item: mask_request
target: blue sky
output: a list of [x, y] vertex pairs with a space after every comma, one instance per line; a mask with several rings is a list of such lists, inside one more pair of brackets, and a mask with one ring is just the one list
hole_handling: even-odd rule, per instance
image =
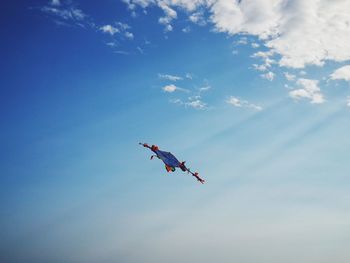
[[[1, 90], [0, 117], [3, 124], [0, 134], [1, 257], [3, 262], [304, 262], [350, 262], [349, 164], [350, 48], [349, 1], [248, 0], [238, 1], [137, 0], [79, 1], [49, 1], [15, 1], [5, 4], [1, 12]], [[168, 175], [159, 160], [149, 161], [150, 152], [139, 146], [137, 142], [147, 142], [174, 153], [179, 159], [184, 160], [207, 181], [204, 185], [180, 171]]]

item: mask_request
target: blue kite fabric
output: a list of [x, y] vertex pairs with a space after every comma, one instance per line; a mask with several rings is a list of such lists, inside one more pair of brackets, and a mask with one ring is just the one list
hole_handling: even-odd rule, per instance
[[180, 163], [181, 164], [177, 159], [172, 153], [159, 150], [155, 150], [154, 152], [155, 152], [158, 158], [162, 160], [165, 164], [171, 167], [180, 167]]
[[152, 155], [151, 158], [156, 157], [161, 160], [162, 160], [165, 165], [167, 172], [174, 172], [176, 169], [176, 167], [180, 168], [182, 171], [190, 173], [193, 176], [201, 183], [204, 184], [205, 181], [201, 178], [199, 176], [197, 172], [193, 173], [190, 169], [186, 167], [185, 162], [180, 162], [172, 153], [164, 151], [159, 150], [159, 147], [155, 145], [149, 146], [148, 144], [144, 143], [138, 143], [141, 145], [151, 150], [156, 155]]

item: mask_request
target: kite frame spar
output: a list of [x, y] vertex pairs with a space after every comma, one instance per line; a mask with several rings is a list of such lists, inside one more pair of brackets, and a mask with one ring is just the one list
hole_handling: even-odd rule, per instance
[[151, 151], [155, 153], [155, 155], [152, 155], [150, 159], [152, 160], [154, 156], [155, 157], [156, 157], [164, 162], [167, 172], [174, 172], [176, 167], [178, 167], [183, 171], [189, 173], [197, 179], [200, 183], [204, 184], [205, 180], [204, 181], [201, 177], [200, 179], [198, 172], [193, 172], [185, 165], [185, 161], [181, 162], [177, 160], [177, 159], [172, 153], [159, 150], [159, 147], [155, 145], [150, 146], [146, 143], [138, 143], [141, 145], [146, 148], [150, 149]]

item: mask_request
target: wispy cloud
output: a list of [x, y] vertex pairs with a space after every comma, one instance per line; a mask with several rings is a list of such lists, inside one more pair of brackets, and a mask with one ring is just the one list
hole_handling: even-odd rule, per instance
[[88, 19], [88, 15], [84, 13], [81, 9], [76, 7], [72, 2], [68, 1], [63, 2], [58, 0], [51, 0], [48, 4], [43, 6], [39, 8], [41, 12], [45, 13], [51, 17], [57, 25], [72, 26], [88, 27], [92, 27], [95, 25]]
[[193, 75], [190, 73], [186, 73], [185, 76], [185, 78], [192, 80], [193, 79]]
[[236, 41], [235, 40], [234, 45], [247, 45], [248, 43], [248, 38], [246, 37], [241, 37]]
[[112, 41], [113, 42], [107, 42], [106, 45], [112, 47], [116, 47], [119, 45], [117, 43]]
[[106, 24], [100, 27], [99, 30], [102, 32], [110, 35], [113, 36], [118, 33], [122, 36], [126, 37], [126, 38], [131, 40], [134, 38], [134, 34], [129, 31], [127, 31], [131, 28], [128, 24], [120, 22], [115, 22], [112, 24]]
[[250, 57], [255, 58], [262, 60], [263, 62], [263, 64], [253, 64], [254, 69], [258, 70], [259, 71], [266, 71], [270, 69], [268, 68], [271, 68], [273, 64], [277, 64], [275, 60], [271, 58], [274, 54], [274, 52], [272, 51], [260, 51], [256, 52]]
[[211, 89], [211, 86], [210, 85], [206, 85], [199, 88], [199, 94], [202, 94], [200, 93], [205, 92]]
[[294, 81], [296, 77], [296, 76], [287, 72], [284, 72], [284, 74], [285, 78], [289, 81]]
[[[208, 81], [204, 79], [204, 84], [198, 88], [190, 89], [182, 88], [174, 84], [169, 84], [162, 87], [163, 92], [170, 93], [174, 93], [178, 91], [184, 92], [181, 96], [178, 92], [177, 94], [180, 98], [171, 99], [170, 102], [179, 105], [190, 108], [197, 109], [207, 109], [209, 108], [207, 103], [203, 101], [202, 97], [202, 93], [203, 93], [211, 89], [211, 86], [207, 83]], [[191, 73], [186, 73], [184, 77], [174, 75], [166, 74], [158, 74], [159, 79], [163, 79], [173, 81], [186, 80], [191, 82], [193, 81], [193, 77]], [[186, 93], [189, 95], [184, 96], [184, 93]]]
[[139, 46], [136, 47], [137, 51], [141, 54], [144, 54], [145, 53], [143, 48], [142, 48]]
[[270, 72], [265, 73], [267, 74], [262, 74], [260, 75], [261, 77], [270, 81], [272, 81], [274, 79], [275, 75], [274, 73], [270, 71]]
[[82, 21], [86, 18], [86, 16], [82, 10], [77, 8], [72, 7], [67, 9], [61, 9], [56, 7], [44, 6], [41, 10], [46, 13], [54, 15], [65, 20]]
[[237, 97], [231, 96], [230, 96], [228, 100], [226, 100], [227, 103], [235, 107], [250, 108], [255, 110], [260, 111], [263, 109], [262, 106], [257, 105], [249, 102], [245, 100], [243, 100]]
[[199, 25], [202, 26], [206, 25], [206, 21], [204, 15], [204, 14], [201, 9], [200, 11], [193, 13], [189, 16], [189, 20], [194, 23]]
[[183, 77], [178, 76], [174, 75], [166, 74], [158, 74], [158, 77], [161, 79], [169, 80], [172, 81], [176, 81], [183, 80]]
[[120, 50], [117, 50], [113, 51], [113, 53], [121, 55], [129, 55], [130, 53], [126, 51]]
[[319, 80], [307, 79], [300, 78], [302, 79], [298, 79], [297, 84], [302, 88], [290, 91], [289, 94], [290, 97], [296, 100], [305, 99], [309, 99], [311, 104], [321, 104], [325, 102], [324, 96], [321, 92], [320, 88], [318, 86]]
[[199, 99], [195, 99], [197, 100], [193, 100], [185, 103], [185, 106], [187, 106], [197, 109], [202, 109], [206, 108], [207, 104], [206, 106], [206, 103], [205, 103]]
[[264, 71], [268, 70], [268, 67], [266, 65], [262, 64], [258, 65], [260, 64], [254, 64], [252, 65], [254, 69], [260, 71]]
[[188, 101], [184, 101], [180, 99], [176, 99], [170, 100], [170, 102], [176, 104], [181, 105], [185, 107], [188, 107], [199, 110], [202, 110], [207, 108], [207, 104], [200, 99], [200, 97], [190, 97], [186, 100]]
[[183, 28], [182, 31], [182, 32], [187, 33], [191, 32], [191, 28], [188, 26], [187, 26]]
[[117, 21], [109, 24], [105, 24], [99, 25], [94, 22], [92, 17], [88, 15], [81, 9], [77, 7], [77, 4], [70, 0], [51, 0], [45, 5], [41, 7], [34, 7], [33, 9], [39, 10], [44, 13], [52, 19], [57, 25], [66, 26], [77, 26], [81, 27], [105, 34], [109, 35], [113, 38], [107, 42], [107, 46], [114, 48], [117, 46], [117, 40], [116, 36], [118, 35], [118, 40], [133, 40], [135, 36], [131, 31], [130, 33], [131, 26], [125, 23]]

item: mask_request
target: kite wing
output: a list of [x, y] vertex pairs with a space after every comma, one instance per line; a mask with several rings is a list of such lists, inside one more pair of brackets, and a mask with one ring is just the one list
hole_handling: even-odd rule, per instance
[[156, 150], [155, 152], [160, 159], [167, 165], [171, 167], [180, 167], [180, 163], [177, 159], [172, 153], [159, 150]]

